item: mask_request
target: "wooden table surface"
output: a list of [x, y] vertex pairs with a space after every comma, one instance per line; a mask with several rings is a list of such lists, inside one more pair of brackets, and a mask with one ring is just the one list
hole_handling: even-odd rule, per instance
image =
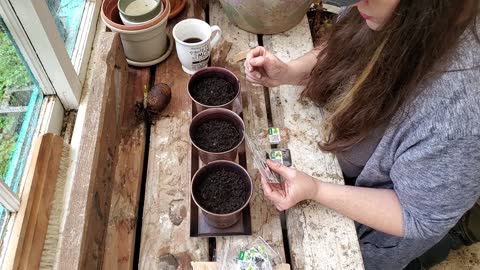
[[[172, 101], [158, 120], [153, 123], [150, 134], [147, 174], [143, 207], [143, 217], [140, 239], [140, 251], [138, 262], [140, 269], [190, 269], [190, 261], [208, 261], [215, 258], [221, 259], [226, 248], [238, 248], [261, 235], [286, 261], [291, 262], [293, 269], [363, 269], [363, 263], [353, 222], [342, 216], [315, 203], [304, 203], [280, 214], [263, 196], [257, 171], [253, 168], [251, 156], [247, 150], [247, 168], [254, 180], [255, 191], [250, 205], [252, 216], [252, 236], [205, 238], [190, 238], [190, 201], [189, 184], [192, 172], [198, 165], [198, 160], [192, 160], [192, 147], [187, 134], [192, 114], [192, 105], [186, 90], [189, 75], [183, 73], [175, 51], [168, 59], [156, 67], [154, 83], [168, 83], [172, 89]], [[218, 1], [210, 1], [208, 14], [198, 1], [189, 0], [184, 11], [167, 26], [171, 30], [176, 23], [183, 19], [193, 17], [209, 21], [211, 25], [217, 24], [223, 31], [223, 38], [212, 53], [212, 65], [224, 67], [232, 71], [241, 79], [243, 114], [248, 134], [261, 136], [269, 126], [289, 128], [289, 141], [283, 146], [291, 149], [294, 167], [324, 181], [343, 183], [340, 169], [334, 156], [321, 152], [316, 145], [322, 134], [321, 125], [322, 117], [319, 109], [309, 104], [297, 102], [301, 87], [283, 86], [270, 89], [252, 85], [246, 81], [243, 71], [243, 62], [230, 63], [230, 57], [257, 45], [262, 44], [285, 61], [297, 58], [312, 49], [313, 45], [306, 17], [296, 28], [282, 34], [257, 36], [239, 29], [227, 19]], [[114, 235], [109, 237], [118, 247], [122, 240], [134, 241], [131, 230], [126, 230], [120, 239]], [[148, 78], [137, 73], [139, 84], [148, 82]], [[281, 215], [287, 216], [282, 233]], [[135, 205], [138, 194], [132, 200]], [[130, 75], [137, 76], [131, 69]]]

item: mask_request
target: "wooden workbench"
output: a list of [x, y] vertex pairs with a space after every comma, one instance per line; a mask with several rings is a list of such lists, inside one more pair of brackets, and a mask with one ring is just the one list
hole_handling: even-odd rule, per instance
[[[284, 260], [292, 264], [293, 269], [364, 269], [353, 221], [314, 203], [304, 203], [284, 213], [280, 213], [264, 198], [257, 172], [253, 167], [250, 154], [247, 150], [247, 165], [250, 175], [254, 178], [255, 190], [250, 206], [252, 215], [252, 236], [207, 238], [190, 238], [190, 200], [189, 185], [193, 171], [198, 164], [188, 137], [188, 130], [192, 114], [192, 105], [186, 90], [189, 76], [183, 72], [175, 52], [165, 62], [156, 66], [154, 83], [168, 83], [172, 89], [172, 101], [151, 127], [148, 148], [148, 161], [142, 215], [140, 242], [138, 269], [190, 269], [190, 261], [207, 261], [222, 258], [225, 249], [243, 246], [258, 236], [263, 237], [280, 255]], [[240, 78], [242, 91], [243, 115], [248, 134], [260, 135], [270, 126], [289, 128], [290, 139], [284, 146], [291, 150], [294, 167], [324, 181], [343, 183], [340, 169], [334, 156], [320, 152], [317, 145], [322, 133], [320, 122], [322, 118], [320, 110], [312, 105], [298, 102], [299, 87], [285, 86], [269, 89], [253, 85], [247, 82], [243, 73], [243, 63], [230, 63], [229, 57], [262, 43], [270, 50], [286, 61], [296, 58], [311, 50], [313, 45], [306, 17], [296, 28], [282, 34], [259, 36], [240, 30], [228, 20], [217, 1], [210, 1], [207, 13], [199, 1], [189, 0], [187, 6], [182, 14], [168, 24], [169, 30], [180, 20], [191, 17], [199, 18], [220, 26], [223, 31], [223, 38], [212, 54], [212, 65], [225, 67], [232, 71]], [[112, 226], [106, 237], [118, 246], [121, 239], [129, 239], [127, 244], [135, 240], [133, 233], [119, 238], [119, 227]], [[104, 264], [111, 260], [116, 264], [123, 259], [127, 270], [133, 261], [132, 256], [114, 257], [117, 252], [113, 251], [110, 258], [105, 257]], [[115, 196], [113, 194], [111, 213], [115, 213], [116, 209], [125, 205], [114, 206]], [[282, 233], [281, 214], [287, 218]], [[148, 81], [148, 77], [143, 76], [143, 82]], [[136, 217], [129, 215], [129, 220]]]

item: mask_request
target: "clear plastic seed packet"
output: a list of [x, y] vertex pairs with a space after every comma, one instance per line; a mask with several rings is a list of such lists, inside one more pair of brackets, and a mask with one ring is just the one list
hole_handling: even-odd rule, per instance
[[248, 149], [249, 148], [252, 153], [254, 161], [254, 165], [259, 171], [262, 176], [269, 181], [275, 183], [280, 183], [281, 181], [280, 177], [276, 174], [272, 172], [266, 163], [266, 157], [268, 153], [262, 149], [254, 139], [245, 134], [245, 138]]
[[220, 270], [273, 270], [276, 265], [280, 265], [282, 262], [280, 255], [261, 237], [257, 237], [254, 241], [250, 243], [245, 247], [236, 249], [237, 248], [231, 248], [228, 244], [224, 252], [224, 256], [221, 261], [222, 266]]

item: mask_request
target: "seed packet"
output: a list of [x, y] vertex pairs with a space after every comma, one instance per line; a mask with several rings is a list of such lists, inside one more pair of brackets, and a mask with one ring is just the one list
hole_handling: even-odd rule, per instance
[[271, 145], [278, 145], [281, 143], [287, 143], [289, 140], [289, 132], [288, 128], [271, 127], [269, 128], [263, 132], [263, 136], [265, 136], [265, 137]]
[[255, 240], [239, 250], [231, 249], [227, 245], [227, 250], [225, 251], [225, 255], [222, 261], [222, 266], [221, 270], [267, 270], [271, 270], [275, 269], [275, 266], [283, 264], [280, 255], [274, 250], [271, 247], [262, 237], [257, 237]]
[[246, 134], [245, 133], [245, 138], [247, 146], [250, 150], [252, 153], [254, 161], [254, 166], [258, 169], [260, 173], [263, 177], [264, 178], [271, 182], [278, 183], [282, 182], [281, 181], [280, 177], [276, 174], [273, 173], [267, 165], [266, 162], [266, 157], [268, 154], [266, 151], [262, 150], [256, 142]]
[[272, 149], [269, 154], [268, 158], [272, 160], [282, 164], [285, 166], [290, 167], [292, 166], [292, 162], [290, 150], [288, 149]]

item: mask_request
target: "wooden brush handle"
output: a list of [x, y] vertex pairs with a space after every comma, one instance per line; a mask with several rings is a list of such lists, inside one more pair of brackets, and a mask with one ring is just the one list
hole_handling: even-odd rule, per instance
[[20, 208], [18, 212], [15, 216], [14, 226], [12, 232], [12, 236], [9, 242], [5, 262], [6, 269], [38, 269], [39, 267], [46, 235], [50, 213], [51, 204], [56, 184], [64, 143], [62, 138], [53, 134], [46, 134], [41, 137], [36, 139], [33, 144], [33, 150], [23, 190], [20, 200]]

